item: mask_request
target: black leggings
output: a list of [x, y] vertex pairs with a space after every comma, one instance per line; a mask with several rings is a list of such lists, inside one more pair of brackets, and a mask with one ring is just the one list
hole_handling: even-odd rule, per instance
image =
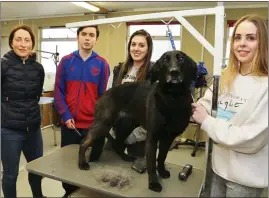
[[[61, 130], [61, 147], [62, 147], [73, 144], [80, 144], [81, 140], [87, 135], [88, 131], [88, 129], [77, 129], [81, 134], [83, 136], [79, 136], [73, 129], [69, 129], [65, 126], [67, 125], [62, 125]], [[105, 143], [105, 137], [100, 137], [93, 142], [92, 149], [91, 153], [96, 153], [99, 155], [94, 157], [99, 158], [102, 152], [104, 143]], [[66, 192], [66, 194], [65, 196], [69, 195], [78, 189], [78, 187], [62, 182], [62, 185]], [[92, 150], [94, 149], [95, 151]]]
[[[114, 125], [113, 130], [115, 131], [116, 137], [121, 138], [123, 135], [126, 136], [126, 131], [129, 131], [130, 133], [137, 127], [139, 127], [139, 125], [135, 123], [133, 119], [127, 116], [123, 116], [119, 117]], [[141, 142], [136, 142], [132, 144], [125, 145], [126, 148], [127, 146], [127, 151], [129, 155], [136, 157], [144, 157], [145, 155], [145, 141], [139, 141]], [[126, 140], [128, 136], [124, 138]]]

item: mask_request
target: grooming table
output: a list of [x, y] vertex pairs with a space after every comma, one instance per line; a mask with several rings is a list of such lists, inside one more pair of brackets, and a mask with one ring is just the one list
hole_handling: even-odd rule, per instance
[[[161, 193], [154, 192], [148, 189], [148, 176], [146, 172], [144, 174], [140, 174], [131, 169], [131, 164], [133, 163], [123, 161], [118, 155], [111, 151], [104, 151], [99, 161], [90, 163], [90, 170], [86, 171], [80, 170], [77, 165], [79, 145], [70, 145], [59, 149], [52, 153], [35, 160], [26, 165], [26, 169], [30, 172], [46, 177], [71, 184], [82, 188], [71, 196], [90, 197], [90, 193], [94, 196], [99, 195], [103, 196], [130, 197], [199, 197], [203, 180], [204, 172], [201, 170], [193, 168], [192, 173], [186, 181], [180, 181], [178, 178], [178, 173], [182, 171], [183, 166], [166, 163], [166, 168], [170, 170], [171, 176], [169, 179], [161, 179], [159, 180], [163, 187], [163, 189]], [[101, 172], [105, 170], [114, 170], [120, 172], [127, 172], [128, 175], [132, 177], [130, 182], [131, 186], [126, 186], [120, 189], [116, 187], [111, 187], [100, 181]]]
[[41, 130], [43, 130], [50, 127], [52, 128], [54, 136], [54, 145], [57, 146], [56, 135], [56, 130], [52, 120], [53, 109], [52, 107], [54, 98], [52, 97], [40, 97], [40, 101], [39, 102], [42, 118], [43, 121], [43, 109], [44, 105], [50, 105], [50, 110], [48, 111], [49, 119], [50, 124], [41, 128]]

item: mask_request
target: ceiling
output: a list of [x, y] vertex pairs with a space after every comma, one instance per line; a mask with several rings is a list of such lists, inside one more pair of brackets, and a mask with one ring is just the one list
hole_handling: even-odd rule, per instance
[[[21, 2], [1, 2], [1, 21], [29, 19], [42, 18], [54, 17], [69, 16], [74, 16], [79, 15], [92, 14], [93, 12], [77, 6], [69, 2], [51, 2], [53, 1], [47, 2], [25, 2], [19, 1]], [[175, 10], [179, 10], [201, 8], [213, 7], [217, 5], [217, 2], [211, 1], [212, 2], [196, 1], [198, 2], [193, 1], [185, 2], [186, 1], [168, 2], [161, 2], [139, 1], [135, 2], [131, 1], [127, 2], [123, 2], [117, 1], [118, 2], [106, 1], [91, 1], [91, 3], [99, 7], [100, 7], [100, 11], [95, 14], [105, 14], [113, 12], [122, 12], [145, 11], [153, 11]], [[224, 2], [224, 6], [228, 8], [247, 8], [268, 7], [268, 1], [262, 2]]]

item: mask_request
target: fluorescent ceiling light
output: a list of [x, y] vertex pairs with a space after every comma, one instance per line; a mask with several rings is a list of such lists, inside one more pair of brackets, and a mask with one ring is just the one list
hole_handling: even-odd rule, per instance
[[95, 6], [85, 2], [70, 2], [78, 6], [85, 8], [94, 12], [96, 12], [100, 10], [99, 8]]

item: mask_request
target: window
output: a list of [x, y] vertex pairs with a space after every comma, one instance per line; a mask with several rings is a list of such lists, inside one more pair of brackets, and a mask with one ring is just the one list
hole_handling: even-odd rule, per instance
[[[41, 51], [49, 52], [52, 53], [56, 53], [56, 48], [57, 46], [57, 51], [59, 54], [59, 61], [60, 61], [62, 57], [69, 54], [77, 49], [77, 41], [62, 41], [58, 40], [60, 41], [42, 41], [41, 44]], [[53, 54], [52, 54], [41, 52], [41, 63], [43, 66], [46, 74], [47, 73], [49, 72], [56, 73], [56, 69], [55, 60], [53, 57]], [[57, 65], [57, 67], [59, 63], [58, 61]]]
[[71, 29], [63, 28], [52, 28], [48, 29], [42, 29], [42, 38], [48, 39], [51, 38], [76, 38], [76, 30], [78, 29], [74, 28], [69, 28]]
[[[59, 61], [60, 61], [62, 57], [69, 54], [74, 51], [78, 49], [78, 44], [76, 38], [76, 28], [69, 29], [67, 28], [45, 28], [41, 30], [41, 39], [42, 37], [41, 44], [41, 63], [44, 67], [45, 73], [56, 73], [56, 69], [55, 60], [53, 57], [53, 53], [56, 53], [56, 48], [59, 55]], [[57, 66], [59, 63], [58, 61]]]
[[[134, 24], [136, 23], [129, 25], [129, 29], [128, 40], [129, 41], [130, 36], [136, 31], [140, 29], [144, 29], [145, 30], [152, 36], [153, 44], [153, 48], [152, 61], [156, 61], [163, 53], [169, 50], [172, 50], [172, 47], [171, 42], [168, 35], [167, 34], [168, 29], [166, 24], [162, 24], [152, 25], [151, 24], [145, 25]], [[181, 48], [181, 25], [179, 24], [169, 24], [169, 28], [172, 34], [172, 35], [176, 49], [180, 50]]]
[[228, 65], [228, 61], [230, 53], [230, 45], [232, 36], [234, 29], [234, 27], [228, 27], [227, 34], [228, 35], [227, 38], [226, 52], [225, 55], [225, 65]]
[[[167, 29], [167, 25], [163, 24], [158, 24], [160, 25], [130, 25], [129, 33], [130, 33], [129, 35], [133, 34], [136, 31], [140, 29], [144, 29], [145, 30], [152, 36], [166, 36]], [[170, 31], [171, 31], [173, 36], [180, 36], [181, 30], [180, 25], [178, 24], [170, 24], [169, 27]]]
[[44, 91], [53, 91], [54, 87], [55, 79], [55, 75], [57, 70], [56, 65], [56, 63], [58, 67], [59, 62], [55, 63], [56, 61], [55, 57], [57, 51], [59, 54], [59, 61], [61, 60], [63, 56], [67, 55], [74, 51], [78, 49], [78, 44], [76, 38], [76, 28], [69, 29], [67, 28], [43, 28], [45, 29], [41, 29], [41, 42], [40, 51], [41, 59], [41, 63], [43, 66], [46, 74], [45, 75], [44, 88], [43, 86]]

